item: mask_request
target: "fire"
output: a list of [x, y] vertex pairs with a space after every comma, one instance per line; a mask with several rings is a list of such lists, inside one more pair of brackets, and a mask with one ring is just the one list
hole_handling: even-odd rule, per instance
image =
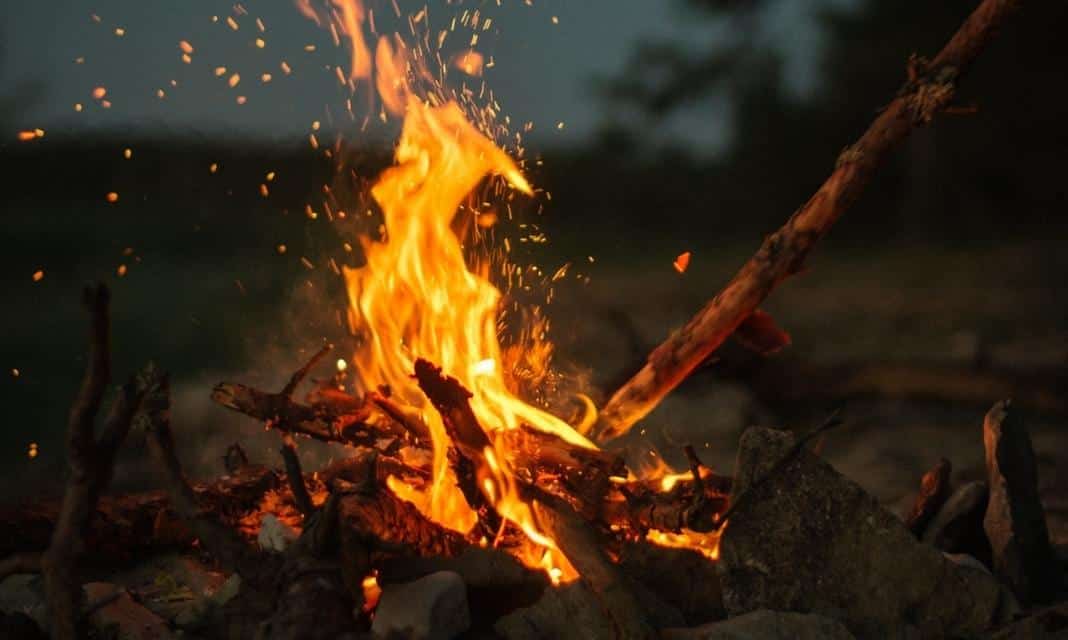
[[[399, 497], [413, 503], [432, 520], [475, 538], [478, 516], [460, 491], [447, 454], [459, 444], [451, 441], [443, 420], [412, 377], [420, 358], [436, 364], [473, 394], [469, 404], [484, 433], [473, 457], [477, 489], [502, 518], [524, 534], [526, 543], [510, 550], [529, 566], [543, 568], [554, 583], [576, 579], [577, 572], [538, 521], [536, 507], [523, 498], [515, 469], [517, 454], [507, 433], [525, 427], [541, 430], [581, 447], [596, 448], [578, 429], [519, 398], [517, 374], [528, 380], [546, 369], [551, 348], [543, 339], [543, 324], [522, 333], [526, 343], [504, 350], [498, 336], [502, 294], [490, 280], [488, 259], [470, 255], [454, 227], [462, 227], [475, 234], [482, 227], [474, 212], [471, 224], [455, 225], [462, 204], [488, 179], [497, 200], [492, 209], [504, 210], [512, 200], [534, 191], [512, 158], [474, 125], [437, 76], [426, 69], [426, 40], [409, 45], [398, 34], [380, 35], [372, 48], [366, 39], [363, 26], [368, 22], [374, 34], [374, 22], [360, 0], [297, 0], [299, 11], [336, 36], [345, 35], [352, 53], [348, 73], [337, 69], [339, 78], [355, 92], [357, 84], [376, 93], [383, 112], [403, 120], [393, 164], [378, 177], [370, 192], [382, 211], [383, 223], [376, 238], [360, 237], [365, 263], [361, 268], [343, 268], [349, 302], [349, 324], [360, 345], [348, 360], [338, 360], [338, 369], [349, 373], [364, 393], [387, 388], [397, 403], [413, 408], [428, 429], [432, 442], [431, 481], [416, 486], [392, 476], [386, 484]], [[458, 63], [463, 72], [474, 75], [481, 72], [482, 57], [469, 50]], [[497, 547], [502, 541], [503, 529], [485, 542]]]
[[463, 244], [451, 227], [463, 201], [488, 177], [499, 175], [510, 188], [496, 190], [502, 200], [532, 193], [532, 188], [513, 160], [470, 122], [457, 102], [441, 98], [445, 94], [422, 66], [422, 57], [397, 34], [379, 36], [372, 55], [363, 30], [367, 16], [360, 0], [332, 0], [328, 3], [297, 0], [302, 14], [348, 39], [352, 54], [348, 74], [337, 73], [352, 89], [359, 80], [375, 90], [385, 112], [404, 119], [394, 165], [382, 173], [370, 191], [384, 214], [383, 238], [360, 238], [366, 263], [361, 268], [343, 270], [350, 304], [349, 323], [363, 342], [345, 365], [365, 392], [387, 387], [397, 401], [415, 409], [430, 432], [433, 447], [431, 482], [416, 488], [395, 477], [386, 484], [400, 497], [412, 502], [437, 523], [470, 534], [479, 519], [460, 491], [446, 455], [453, 446], [441, 418], [411, 376], [420, 357], [434, 363], [474, 394], [470, 405], [486, 435], [475, 470], [477, 487], [500, 515], [525, 535], [531, 546], [519, 552], [530, 565], [543, 567], [555, 581], [578, 575], [538, 523], [531, 506], [520, 497], [513, 468], [514, 455], [502, 434], [524, 425], [549, 432], [580, 446], [595, 446], [566, 423], [516, 397], [497, 334], [501, 293], [488, 279], [488, 265], [478, 262], [470, 269]]
[[675, 533], [651, 529], [646, 536], [646, 540], [664, 547], [685, 548], [695, 550], [701, 553], [712, 561], [718, 560], [720, 536], [719, 532], [703, 533], [685, 530]]
[[[446, 456], [451, 444], [442, 421], [411, 376], [419, 357], [436, 363], [473, 393], [471, 406], [491, 445], [485, 449], [476, 474], [479, 487], [496, 510], [538, 546], [555, 551], [555, 543], [540, 530], [530, 506], [518, 496], [511, 466], [513, 455], [501, 435], [524, 424], [547, 431], [581, 446], [594, 446], [566, 423], [516, 397], [509, 388], [497, 333], [500, 292], [484, 274], [469, 270], [461, 243], [451, 226], [462, 201], [488, 174], [502, 175], [515, 191], [529, 194], [532, 189], [511, 159], [471, 125], [455, 102], [433, 107], [409, 95], [406, 100], [402, 135], [396, 151], [396, 165], [382, 173], [371, 193], [382, 209], [387, 237], [382, 241], [362, 240], [367, 265], [344, 271], [350, 302], [350, 320], [353, 330], [367, 340], [349, 362], [366, 391], [387, 385], [398, 400], [418, 409], [431, 434], [433, 445], [433, 478], [427, 496], [394, 481], [389, 486], [424, 509], [433, 520], [467, 534], [478, 519], [458, 489]], [[392, 99], [402, 82], [388, 79], [378, 85], [388, 87]], [[565, 561], [553, 552], [552, 567], [563, 573]], [[392, 51], [387, 43], [379, 51]]]

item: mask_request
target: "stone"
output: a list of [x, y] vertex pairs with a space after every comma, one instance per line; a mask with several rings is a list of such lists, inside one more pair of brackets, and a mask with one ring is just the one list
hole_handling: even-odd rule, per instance
[[1044, 510], [1039, 497], [1036, 459], [1028, 431], [1015, 410], [1010, 410], [1009, 400], [995, 404], [985, 417], [983, 431], [990, 496], [984, 520], [984, 529], [991, 545], [994, 573], [1010, 587], [1023, 604], [1052, 602], [1061, 585], [1061, 567], [1050, 541]]
[[[720, 620], [727, 617], [723, 607], [720, 579], [715, 564], [702, 554], [690, 549], [664, 547], [644, 542], [639, 543], [631, 542], [622, 545], [619, 555], [619, 565], [625, 574], [658, 595], [660, 599], [680, 612], [687, 626], [696, 626]], [[686, 588], [678, 587], [686, 584]]]
[[954, 554], [943, 552], [944, 557], [958, 566], [967, 567], [992, 575], [989, 569], [984, 564], [974, 557], [967, 554]]
[[7, 640], [48, 640], [47, 636], [35, 620], [27, 614], [19, 612], [0, 612], [0, 638]]
[[115, 634], [104, 636], [118, 640], [168, 640], [175, 637], [163, 619], [133, 599], [127, 590], [110, 583], [93, 582], [85, 585], [86, 601], [91, 610], [89, 618], [90, 624], [102, 634]]
[[987, 505], [989, 493], [987, 484], [982, 481], [974, 481], [961, 486], [950, 496], [926, 529], [921, 540], [945, 552], [954, 553], [966, 553], [975, 557], [985, 563], [990, 564], [990, 546], [983, 527], [983, 521]]
[[1039, 611], [1000, 630], [991, 636], [991, 640], [1065, 640], [1068, 636], [1068, 603], [1062, 603]]
[[299, 533], [293, 528], [277, 519], [273, 514], [267, 514], [262, 518], [260, 530], [256, 540], [262, 550], [280, 553], [285, 551], [287, 547], [299, 537]]
[[232, 574], [218, 589], [187, 603], [177, 611], [173, 619], [175, 626], [185, 629], [199, 629], [208, 626], [221, 612], [223, 606], [237, 595], [240, 591], [241, 579], [238, 574]]
[[380, 638], [403, 637], [412, 640], [450, 640], [470, 629], [470, 617], [465, 584], [459, 574], [447, 571], [440, 571], [411, 582], [386, 586], [382, 589], [371, 631]]
[[667, 629], [661, 632], [661, 640], [854, 640], [854, 636], [838, 621], [818, 615], [763, 610], [759, 610], [730, 619], [687, 629]]
[[44, 595], [43, 580], [39, 574], [16, 574], [0, 581], [0, 611], [12, 614], [23, 614], [30, 617], [42, 628], [47, 628], [48, 621], [47, 606]]
[[608, 616], [603, 611], [595, 595], [581, 579], [555, 588], [546, 589], [540, 599], [532, 606], [519, 609], [501, 618], [495, 623], [493, 630], [506, 640], [541, 640], [549, 637], [558, 640], [615, 640], [617, 635]]
[[940, 551], [915, 539], [899, 518], [883, 508], [875, 498], [805, 449], [780, 465], [786, 453], [793, 453], [794, 436], [783, 431], [754, 427], [744, 432], [739, 446], [733, 502], [736, 506], [721, 537], [719, 566], [725, 608], [731, 617], [763, 609], [819, 614], [839, 620], [857, 637], [885, 637], [911, 625], [924, 637], [969, 636], [980, 634], [1007, 620], [1013, 610], [1011, 597], [988, 573], [949, 561]]
[[906, 526], [913, 532], [916, 537], [921, 537], [931, 521], [936, 515], [950, 495], [951, 491], [950, 482], [952, 466], [948, 459], [942, 458], [937, 464], [922, 477], [920, 490], [909, 513], [905, 517]]

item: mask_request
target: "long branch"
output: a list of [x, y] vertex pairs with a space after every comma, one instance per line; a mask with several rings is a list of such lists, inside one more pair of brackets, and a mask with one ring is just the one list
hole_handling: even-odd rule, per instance
[[1019, 0], [984, 0], [931, 62], [916, 58], [910, 60], [908, 81], [857, 142], [843, 151], [832, 174], [812, 197], [777, 231], [768, 237], [758, 251], [723, 289], [683, 327], [651, 353], [645, 366], [614, 394], [601, 412], [594, 434], [602, 442], [622, 435], [657, 406], [661, 400], [705, 360], [748, 318], [779, 283], [802, 269], [811, 250], [835, 222], [858, 198], [888, 154], [917, 127], [926, 124], [949, 106], [956, 93], [958, 81], [1005, 20], [1020, 4]]

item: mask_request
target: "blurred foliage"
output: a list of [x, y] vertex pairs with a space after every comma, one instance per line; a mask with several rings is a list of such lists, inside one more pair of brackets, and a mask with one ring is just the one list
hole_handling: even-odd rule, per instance
[[[755, 224], [770, 231], [807, 198], [830, 171], [840, 150], [862, 134], [877, 109], [891, 99], [905, 77], [905, 63], [911, 53], [933, 56], [976, 5], [978, 0], [927, 3], [914, 0], [749, 0], [679, 0], [686, 21], [707, 25], [708, 42], [698, 47], [686, 42], [649, 40], [637, 46], [619, 74], [596, 85], [613, 120], [585, 161], [593, 165], [607, 156], [626, 159], [601, 186], [619, 194], [615, 204], [625, 209], [663, 212], [654, 223], [662, 227], [673, 210], [705, 209], [720, 225], [719, 233]], [[848, 242], [860, 237], [888, 242], [999, 240], [1012, 234], [1046, 234], [1062, 228], [1067, 189], [1059, 175], [1068, 146], [1068, 124], [1063, 117], [1065, 86], [1061, 79], [1068, 57], [1057, 27], [1068, 19], [1068, 2], [1030, 4], [1009, 22], [962, 83], [959, 104], [978, 107], [975, 116], [944, 116], [932, 127], [916, 131], [901, 151], [882, 169], [853, 214], [832, 234]], [[666, 135], [672, 119], [699, 110], [726, 121], [727, 141], [721, 152], [701, 159], [665, 147], [679, 146]], [[590, 181], [570, 191], [561, 178], [561, 200], [598, 190]], [[561, 174], [583, 174], [581, 166], [568, 166]], [[798, 64], [797, 56], [811, 56], [813, 64]], [[628, 120], [618, 116], [629, 109], [639, 117]], [[811, 69], [811, 77], [798, 78], [799, 69]], [[619, 178], [634, 167], [633, 180]], [[591, 195], [583, 204], [599, 209]], [[682, 193], [668, 193], [664, 186], [677, 187]], [[815, 39], [802, 33], [814, 26]], [[706, 126], [698, 121], [695, 136]]]

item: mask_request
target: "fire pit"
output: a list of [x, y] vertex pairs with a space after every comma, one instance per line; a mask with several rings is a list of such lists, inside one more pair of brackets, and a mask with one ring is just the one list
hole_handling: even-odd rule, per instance
[[[303, 15], [348, 43], [349, 63], [335, 67], [339, 82], [353, 93], [373, 86], [373, 113], [403, 121], [392, 164], [373, 181], [366, 201], [328, 191], [321, 208], [336, 219], [366, 217], [380, 224], [353, 242], [360, 266], [335, 269], [344, 283], [352, 348], [324, 344], [278, 391], [224, 381], [211, 392], [212, 401], [277, 432], [281, 463], [249, 459], [238, 442], [225, 454], [226, 475], [208, 484], [188, 481], [176, 450], [184, 429], [172, 423], [170, 382], [160, 366], [150, 364], [123, 385], [106, 418], [97, 419], [110, 379], [109, 290], [101, 285], [85, 289], [90, 321], [89, 367], [69, 418], [68, 453], [71, 472], [62, 502], [25, 505], [0, 519], [12, 555], [0, 566], [0, 574], [39, 598], [2, 621], [13, 632], [73, 639], [117, 626], [122, 637], [169, 637], [178, 629], [191, 636], [243, 638], [726, 638], [979, 637], [1032, 637], [1064, 628], [1065, 609], [1043, 609], [1066, 595], [1062, 561], [1051, 543], [1037, 487], [1035, 452], [1020, 415], [1008, 401], [991, 408], [982, 429], [988, 475], [984, 480], [953, 487], [948, 460], [923, 477], [917, 498], [903, 521], [818, 456], [819, 441], [849, 420], [835, 413], [812, 429], [793, 432], [751, 426], [742, 435], [732, 476], [711, 468], [691, 445], [680, 445], [687, 467], [634, 463], [616, 443], [731, 337], [762, 357], [777, 352], [792, 340], [760, 306], [778, 284], [802, 270], [817, 241], [857, 198], [893, 146], [952, 106], [958, 82], [1018, 3], [984, 0], [935, 57], [910, 59], [907, 82], [856, 143], [844, 149], [831, 175], [703, 309], [650, 354], [644, 366], [599, 409], [584, 395], [570, 416], [551, 410], [542, 393], [552, 382], [546, 321], [530, 308], [502, 340], [503, 282], [527, 286], [505, 252], [486, 251], [485, 234], [535, 189], [510, 153], [494, 142], [496, 113], [445, 87], [437, 68], [450, 65], [475, 78], [487, 62], [473, 49], [453, 60], [443, 60], [429, 38], [374, 35], [373, 16], [359, 0], [299, 1]], [[119, 564], [133, 556], [163, 557], [193, 578], [127, 589], [83, 581], [79, 566]], [[127, 439], [144, 442], [164, 491], [106, 497], [117, 452]], [[304, 469], [297, 449], [309, 439], [331, 444], [340, 455], [320, 469]], [[691, 258], [686, 252], [673, 265], [684, 273]], [[408, 19], [415, 34], [426, 9]]]

